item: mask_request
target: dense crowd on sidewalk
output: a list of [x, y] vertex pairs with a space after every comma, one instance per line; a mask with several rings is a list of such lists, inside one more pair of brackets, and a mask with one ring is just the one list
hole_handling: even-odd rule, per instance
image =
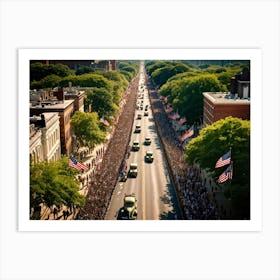
[[123, 106], [121, 107], [119, 116], [118, 116], [114, 130], [108, 143], [101, 162], [93, 175], [88, 191], [84, 208], [80, 210], [76, 218], [80, 220], [99, 220], [104, 219], [105, 214], [111, 198], [119, 173], [122, 162], [126, 155], [133, 123], [136, 104], [139, 76], [137, 76], [131, 83], [127, 91], [124, 93], [122, 102]]
[[153, 90], [150, 94], [150, 98], [156, 124], [167, 158], [171, 171], [177, 194], [182, 210], [184, 219], [220, 219], [214, 203], [209, 198], [209, 194], [205, 185], [206, 181], [202, 177], [199, 167], [189, 166], [184, 159], [184, 153], [185, 149], [184, 145], [178, 140], [180, 135], [177, 135], [167, 114], [164, 108], [164, 102], [160, 100], [160, 98], [157, 92]]

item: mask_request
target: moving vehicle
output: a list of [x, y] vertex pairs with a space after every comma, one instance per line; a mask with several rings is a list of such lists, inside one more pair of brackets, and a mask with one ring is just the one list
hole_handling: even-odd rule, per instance
[[141, 127], [138, 123], [135, 127], [135, 133], [140, 133], [141, 131]]
[[133, 141], [132, 150], [135, 151], [139, 151], [140, 147], [139, 141], [138, 140], [134, 140], [136, 141]]
[[125, 182], [127, 179], [127, 172], [124, 170], [123, 169], [120, 173], [120, 180], [121, 182]]
[[135, 194], [125, 194], [124, 200], [124, 204], [120, 211], [121, 213], [121, 219], [126, 220], [136, 220], [137, 216], [137, 202]]
[[137, 163], [131, 163], [130, 165], [129, 174], [131, 177], [135, 177], [136, 179], [138, 172], [138, 167]]
[[151, 151], [147, 151], [145, 157], [146, 162], [153, 162], [154, 158], [153, 156], [153, 152]]
[[147, 137], [146, 135], [144, 143], [146, 145], [150, 145], [151, 143], [151, 139], [148, 135]]

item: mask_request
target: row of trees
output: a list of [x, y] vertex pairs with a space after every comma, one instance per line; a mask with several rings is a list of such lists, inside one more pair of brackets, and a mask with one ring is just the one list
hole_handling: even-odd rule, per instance
[[[226, 153], [231, 149], [233, 164], [233, 178], [224, 184], [224, 195], [230, 199], [235, 210], [236, 218], [250, 218], [250, 121], [244, 120], [237, 118], [228, 117], [228, 118], [220, 120], [211, 125], [206, 127], [200, 131], [199, 135], [191, 140], [186, 147], [185, 158], [189, 164], [197, 163], [208, 172], [211, 177], [216, 181], [221, 174], [227, 168], [215, 168], [215, 164], [219, 157]], [[245, 66], [248, 66], [247, 61], [243, 63], [239, 62], [235, 64], [221, 65], [208, 64], [192, 65], [183, 61], [149, 61], [146, 65], [147, 73], [159, 89], [160, 94], [167, 97], [169, 102], [173, 105], [174, 110], [178, 112], [181, 116], [185, 116], [189, 125], [201, 122], [203, 115], [203, 92], [219, 92], [230, 91], [231, 78], [236, 74], [242, 71]]]
[[146, 69], [148, 74], [159, 88], [159, 93], [164, 96], [167, 97], [169, 102], [172, 103], [174, 109], [181, 115], [186, 116], [188, 123], [198, 122], [202, 119], [203, 111], [203, 92], [229, 91], [231, 79], [234, 75], [242, 71], [243, 67], [248, 66], [246, 61], [243, 65], [240, 62], [223, 66], [215, 65], [204, 65], [204, 67], [200, 67], [186, 63], [175, 61], [150, 61], [146, 63]]
[[221, 174], [226, 168], [215, 168], [215, 164], [220, 157], [231, 149], [231, 159], [233, 163], [233, 175], [232, 180], [228, 180], [225, 184], [224, 194], [231, 199], [238, 217], [246, 218], [250, 218], [250, 121], [231, 117], [227, 117], [226, 119], [222, 119], [200, 130], [199, 135], [191, 140], [186, 147], [185, 158], [188, 163], [191, 164], [197, 163], [208, 172], [211, 177], [216, 181]]

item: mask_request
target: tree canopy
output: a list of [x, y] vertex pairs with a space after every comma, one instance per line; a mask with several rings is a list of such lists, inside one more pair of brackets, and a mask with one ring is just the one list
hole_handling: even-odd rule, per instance
[[168, 82], [162, 86], [159, 92], [163, 95], [168, 97], [169, 102], [173, 104], [174, 109], [180, 114], [186, 116], [188, 123], [192, 123], [201, 119], [203, 114], [203, 92], [211, 92], [224, 91], [225, 88], [220, 82], [215, 75], [208, 74], [204, 75], [200, 75], [192, 77], [185, 78], [173, 80], [170, 82]]
[[[42, 203], [47, 206], [50, 207], [54, 205], [58, 207], [65, 205], [68, 207], [83, 207], [85, 202], [85, 198], [79, 192], [79, 184], [75, 177], [78, 172], [74, 169], [69, 168], [68, 163], [68, 159], [65, 157], [60, 160], [55, 162], [43, 162], [35, 164], [30, 166], [30, 208], [35, 209], [41, 205]], [[40, 219], [40, 217], [30, 217], [32, 218], [36, 218]]]
[[89, 109], [89, 105], [91, 105], [93, 111], [98, 113], [99, 117], [106, 116], [114, 116], [118, 108], [118, 106], [114, 103], [114, 99], [112, 93], [103, 88], [92, 88], [92, 89], [86, 91], [85, 107]]
[[191, 164], [196, 162], [203, 168], [207, 169], [215, 180], [216, 180], [227, 167], [215, 168], [215, 164], [219, 158], [231, 149], [231, 158], [233, 162], [233, 177], [231, 183], [232, 192], [234, 203], [236, 207], [241, 206], [242, 213], [239, 214], [242, 215], [249, 216], [250, 194], [250, 121], [231, 117], [227, 117], [216, 122], [208, 126], [201, 130], [199, 136], [191, 140], [186, 147], [185, 157], [187, 162]]
[[35, 62], [30, 64], [30, 81], [39, 81], [46, 77], [47, 76], [51, 75], [55, 75], [59, 77], [65, 77], [70, 75], [73, 74], [73, 71], [67, 66], [63, 64], [44, 64], [39, 62]]
[[154, 81], [159, 87], [165, 83], [169, 78], [177, 74], [189, 71], [191, 69], [182, 63], [178, 63], [173, 62], [162, 67], [155, 69], [151, 74], [152, 77]]
[[94, 148], [96, 144], [98, 144], [104, 142], [106, 136], [106, 132], [102, 131], [98, 115], [96, 112], [90, 113], [86, 113], [78, 111], [76, 111], [71, 120], [71, 126], [73, 127], [74, 133], [76, 136], [81, 145], [86, 146], [90, 148]]

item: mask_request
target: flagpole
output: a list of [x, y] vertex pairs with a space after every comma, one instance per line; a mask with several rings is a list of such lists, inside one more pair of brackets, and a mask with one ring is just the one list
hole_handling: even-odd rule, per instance
[[[230, 162], [231, 167], [230, 174], [230, 187], [229, 185], [230, 189], [230, 219], [232, 215], [232, 175], [233, 161]], [[230, 149], [231, 151], [231, 146]]]

